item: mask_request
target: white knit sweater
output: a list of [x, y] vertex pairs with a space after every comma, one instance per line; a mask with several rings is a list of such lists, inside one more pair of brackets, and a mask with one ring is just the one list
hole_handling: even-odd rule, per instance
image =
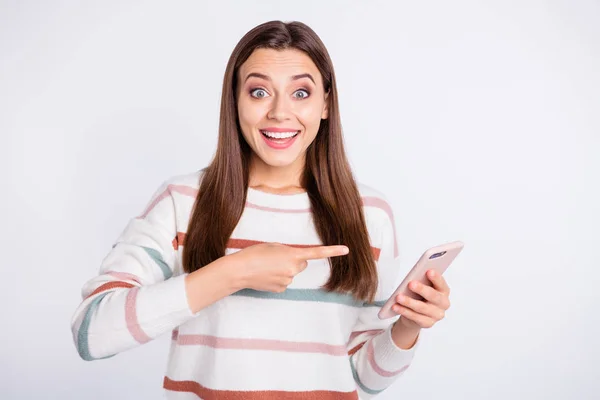
[[[350, 295], [326, 292], [320, 288], [327, 280], [330, 270], [326, 260], [310, 260], [307, 268], [296, 277], [284, 293], [263, 292], [245, 289], [224, 298], [194, 314], [188, 306], [181, 260], [186, 230], [199, 185], [200, 171], [168, 180], [158, 189], [141, 215], [131, 220], [102, 263], [98, 275], [87, 282], [82, 289], [83, 300], [72, 319], [73, 337], [80, 355], [85, 360], [107, 358], [168, 333], [172, 335], [170, 354], [163, 384], [168, 399], [343, 399], [370, 398], [388, 387], [411, 363], [417, 344], [409, 350], [399, 349], [391, 339], [391, 323], [396, 319], [378, 320], [379, 308], [395, 289], [399, 270], [393, 211], [381, 193], [365, 185], [359, 184], [370, 239], [378, 267], [379, 285], [375, 304], [356, 302]], [[227, 255], [260, 242], [277, 242], [292, 245], [321, 245], [320, 239], [314, 229], [308, 194], [276, 195], [249, 188], [245, 210], [228, 244]]]

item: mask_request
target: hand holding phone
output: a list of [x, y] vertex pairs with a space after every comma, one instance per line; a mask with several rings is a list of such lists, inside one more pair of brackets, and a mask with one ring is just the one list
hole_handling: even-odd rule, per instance
[[426, 275], [427, 271], [433, 269], [441, 276], [462, 250], [465, 244], [460, 241], [453, 242], [433, 247], [425, 251], [418, 261], [379, 311], [378, 316], [381, 319], [391, 318], [397, 315], [391, 307], [396, 303], [396, 297], [400, 294], [419, 300], [424, 300], [421, 296], [411, 291], [407, 286], [411, 281], [415, 280], [431, 287], [431, 283]]

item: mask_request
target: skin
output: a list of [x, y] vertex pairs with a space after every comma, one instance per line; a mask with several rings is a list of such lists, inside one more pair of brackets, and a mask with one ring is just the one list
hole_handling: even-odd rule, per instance
[[426, 275], [430, 282], [431, 286], [423, 284], [417, 281], [411, 281], [408, 286], [410, 290], [422, 296], [424, 300], [416, 300], [406, 296], [398, 295], [392, 309], [401, 316], [394, 324], [392, 331], [392, 337], [397, 346], [404, 349], [409, 348], [413, 346], [422, 328], [430, 328], [445, 317], [445, 312], [449, 309], [450, 305], [449, 297], [450, 289], [445, 279], [434, 270], [429, 270]]
[[[238, 70], [238, 116], [243, 136], [253, 151], [250, 166], [250, 187], [263, 191], [280, 194], [291, 194], [305, 191], [299, 183], [305, 163], [306, 150], [316, 137], [321, 121], [328, 117], [328, 94], [324, 91], [321, 74], [309, 56], [298, 50], [287, 50], [257, 49]], [[228, 256], [223, 257], [187, 276], [186, 289], [190, 308], [194, 313], [222, 298], [244, 288], [275, 292], [283, 292], [296, 275], [306, 268], [309, 259], [343, 256], [350, 251], [346, 246], [324, 246], [312, 249], [298, 249], [274, 243], [265, 243], [250, 247]], [[409, 284], [409, 289], [423, 297], [423, 301], [398, 297], [392, 309], [401, 317], [393, 324], [392, 337], [398, 348], [407, 349], [414, 345], [422, 328], [429, 328], [442, 319], [450, 306], [449, 297], [450, 290], [443, 277], [431, 270], [427, 274], [431, 287], [414, 281]], [[283, 150], [272, 149], [265, 143], [260, 130], [269, 127], [280, 127], [301, 131], [293, 146]]]
[[[238, 72], [238, 115], [243, 137], [252, 149], [253, 153], [250, 168], [250, 186], [264, 191], [295, 192], [303, 191], [300, 185], [300, 178], [305, 162], [306, 150], [316, 137], [321, 121], [328, 117], [328, 93], [325, 93], [321, 75], [316, 66], [306, 54], [297, 50], [278, 51], [270, 49], [258, 49], [243, 63]], [[292, 146], [284, 150], [271, 149], [265, 142], [259, 129], [278, 127], [299, 130], [300, 134]]]

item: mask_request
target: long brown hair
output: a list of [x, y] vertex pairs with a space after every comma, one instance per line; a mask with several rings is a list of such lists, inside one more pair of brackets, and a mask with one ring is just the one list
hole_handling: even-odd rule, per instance
[[183, 264], [185, 272], [192, 272], [224, 256], [228, 241], [244, 210], [248, 186], [251, 150], [242, 135], [237, 116], [237, 75], [240, 67], [256, 49], [265, 48], [278, 50], [295, 49], [302, 51], [310, 57], [322, 75], [325, 93], [329, 92], [328, 101], [328, 118], [322, 120], [316, 138], [307, 150], [306, 163], [301, 183], [309, 195], [313, 217], [317, 232], [324, 245], [344, 244], [351, 250], [348, 256], [330, 258], [330, 278], [323, 288], [330, 291], [350, 292], [358, 299], [372, 301], [377, 288], [377, 272], [363, 213], [361, 198], [344, 149], [336, 83], [332, 62], [324, 45], [315, 32], [305, 24], [298, 22], [271, 21], [255, 27], [244, 36], [233, 50], [226, 68], [222, 89], [218, 143], [215, 155], [209, 166], [204, 169], [200, 181], [200, 188], [189, 224], [183, 254]]

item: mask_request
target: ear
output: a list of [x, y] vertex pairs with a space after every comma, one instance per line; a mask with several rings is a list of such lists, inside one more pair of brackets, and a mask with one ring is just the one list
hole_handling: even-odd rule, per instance
[[328, 99], [329, 95], [329, 93], [328, 91], [325, 95], [325, 104], [322, 113], [321, 119], [327, 119], [328, 117], [328, 113], [329, 103]]

